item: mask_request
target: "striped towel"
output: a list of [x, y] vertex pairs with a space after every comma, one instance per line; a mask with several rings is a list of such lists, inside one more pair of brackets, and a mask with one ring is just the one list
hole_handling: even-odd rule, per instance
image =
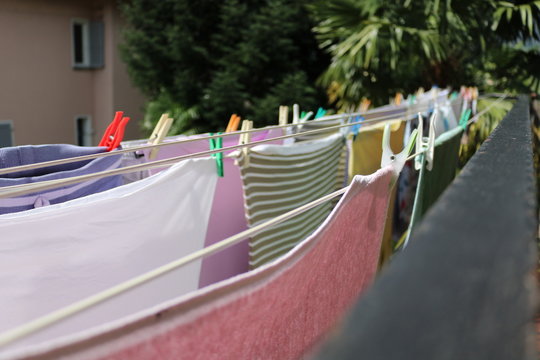
[[[345, 140], [340, 133], [322, 139], [288, 145], [263, 145], [252, 148], [249, 152], [249, 161], [247, 165], [244, 157], [240, 154], [239, 163], [243, 185], [246, 216], [250, 227], [266, 221], [330, 193], [342, 187], [344, 182], [346, 153]], [[292, 219], [272, 227], [254, 236], [250, 241], [250, 268], [255, 268], [286, 253], [302, 240], [308, 236], [318, 227], [331, 211], [336, 202], [328, 202]]]

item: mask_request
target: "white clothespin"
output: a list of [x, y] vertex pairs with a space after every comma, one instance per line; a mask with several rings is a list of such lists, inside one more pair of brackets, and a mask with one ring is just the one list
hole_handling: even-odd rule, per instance
[[391, 125], [387, 123], [385, 126], [383, 134], [382, 149], [381, 167], [384, 167], [390, 165], [393, 167], [395, 174], [399, 174], [407, 159], [414, 145], [417, 138], [417, 133], [418, 133], [416, 129], [412, 131], [409, 138], [407, 143], [402, 151], [398, 154], [394, 154], [391, 148], [390, 143], [391, 129]]
[[[243, 120], [241, 130], [243, 133], [240, 134], [239, 141], [239, 145], [241, 145], [248, 144], [251, 140], [251, 133], [246, 133], [244, 132], [253, 129], [253, 121], [247, 120]], [[244, 147], [240, 150], [244, 160], [245, 166], [249, 166], [249, 156], [248, 147]]]
[[[157, 124], [151, 136], [150, 135], [149, 143], [152, 145], [156, 145], [161, 143], [166, 136], [170, 129], [174, 120], [173, 118], [169, 118], [167, 114], [163, 114]], [[152, 160], [156, 157], [159, 151], [159, 148], [152, 148], [149, 154], [149, 159]]]
[[307, 113], [304, 117], [299, 120], [299, 123], [303, 123], [309, 120], [309, 119], [313, 114], [313, 112], [311, 111]]
[[[437, 117], [438, 111], [434, 111], [430, 119], [429, 133], [429, 137], [423, 137], [423, 120], [420, 113], [418, 115], [418, 138], [416, 142], [416, 153], [424, 152], [424, 155], [426, 163], [426, 168], [431, 171], [433, 164], [434, 151], [435, 135], [435, 121]], [[420, 169], [422, 165], [419, 157], [415, 157], [415, 169], [418, 170]]]
[[299, 118], [299, 106], [298, 104], [294, 104], [293, 107], [293, 119], [292, 123], [294, 124], [298, 124], [300, 119]]

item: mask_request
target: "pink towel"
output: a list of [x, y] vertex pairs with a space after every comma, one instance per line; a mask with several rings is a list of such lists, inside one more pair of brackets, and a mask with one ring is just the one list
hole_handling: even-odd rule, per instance
[[[206, 247], [247, 229], [244, 206], [242, 183], [239, 169], [233, 158], [224, 158], [224, 177], [218, 178], [205, 241]], [[249, 249], [248, 240], [227, 249], [203, 260], [199, 286], [203, 287], [248, 271]], [[166, 146], [160, 149], [155, 160], [165, 159], [209, 150], [209, 140], [202, 140]], [[282, 136], [282, 129], [270, 129], [253, 133], [251, 141], [257, 141]], [[223, 147], [237, 145], [239, 141], [239, 135], [232, 135], [223, 138]], [[199, 137], [203, 135], [169, 137], [165, 142]], [[283, 140], [275, 140], [270, 144], [282, 144]], [[161, 169], [154, 169], [149, 171], [152, 175]]]
[[208, 287], [125, 320], [110, 324], [81, 335], [41, 349], [28, 350], [25, 355], [36, 355], [38, 359], [74, 358], [93, 359], [235, 359], [297, 359], [308, 352], [324, 338], [373, 280], [376, 272], [390, 192], [390, 181], [394, 173], [389, 166], [369, 176], [355, 176], [351, 186], [321, 227], [284, 257], [250, 272]]

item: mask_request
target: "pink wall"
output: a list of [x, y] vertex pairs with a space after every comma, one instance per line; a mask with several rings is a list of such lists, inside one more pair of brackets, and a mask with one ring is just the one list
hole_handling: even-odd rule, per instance
[[[100, 1], [46, 0], [1, 0], [0, 8], [0, 120], [14, 120], [15, 144], [75, 143], [75, 116], [80, 115], [92, 116], [95, 133], [94, 142], [98, 141], [116, 109], [123, 110], [133, 118], [126, 133], [126, 139], [140, 138], [137, 121], [142, 119], [141, 108], [145, 100], [132, 86], [118, 57], [117, 45], [120, 39], [119, 16], [113, 6], [114, 0], [106, 1], [105, 5]], [[72, 68], [71, 23], [73, 18], [102, 19], [105, 25], [105, 68], [96, 70], [76, 70]]]

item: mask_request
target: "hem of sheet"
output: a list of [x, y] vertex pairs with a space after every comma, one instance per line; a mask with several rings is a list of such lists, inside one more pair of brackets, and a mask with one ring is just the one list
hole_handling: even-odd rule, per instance
[[[7, 359], [42, 355], [60, 348], [72, 346], [85, 348], [83, 342], [92, 342], [93, 338], [105, 336], [112, 332], [121, 331], [126, 328], [135, 327], [141, 323], [152, 323], [154, 318], [165, 312], [178, 312], [183, 309], [194, 312], [185, 318], [183, 322], [188, 322], [206, 312], [208, 305], [212, 300], [217, 299], [222, 303], [226, 303], [228, 297], [234, 297], [233, 291], [250, 284], [259, 284], [278, 276], [296, 263], [305, 253], [309, 252], [316, 243], [313, 239], [317, 239], [319, 235], [334, 218], [338, 216], [343, 203], [347, 202], [351, 196], [364, 190], [379, 171], [384, 173], [391, 172], [395, 175], [395, 167], [387, 166], [368, 176], [356, 175], [352, 181], [358, 185], [353, 189], [349, 188], [340, 199], [332, 211], [315, 231], [286, 254], [258, 268], [208, 286], [165, 302], [148, 309], [123, 318], [70, 335], [59, 338], [40, 344], [29, 346], [25, 349], [15, 349], [0, 355], [0, 359]], [[113, 350], [107, 347], [113, 345], [104, 345], [101, 350], [105, 355]], [[221, 296], [223, 292], [227, 293], [225, 297]], [[170, 326], [180, 326], [177, 322], [175, 324]], [[227, 287], [233, 285], [233, 289]]]

